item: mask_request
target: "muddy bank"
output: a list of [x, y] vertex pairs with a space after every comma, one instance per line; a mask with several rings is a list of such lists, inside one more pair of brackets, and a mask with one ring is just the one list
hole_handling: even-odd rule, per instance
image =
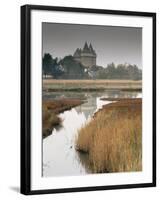
[[51, 134], [54, 127], [61, 125], [61, 120], [59, 116], [57, 115], [63, 112], [79, 105], [80, 105], [85, 102], [84, 100], [76, 99], [68, 99], [64, 98], [66, 99], [52, 100], [43, 100], [42, 107], [42, 114], [43, 128], [42, 132], [43, 138], [44, 138]]

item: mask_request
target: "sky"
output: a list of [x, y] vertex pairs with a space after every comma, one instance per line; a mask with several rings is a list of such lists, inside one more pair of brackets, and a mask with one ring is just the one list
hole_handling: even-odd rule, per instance
[[142, 28], [130, 27], [123, 27], [91, 25], [68, 24], [54, 23], [42, 23], [42, 50], [44, 56], [44, 53], [50, 53], [54, 57], [62, 58], [67, 55], [73, 55], [77, 48], [83, 48], [86, 41], [88, 44], [92, 43], [93, 48], [96, 52], [97, 56], [97, 65], [105, 67], [110, 63], [114, 62], [116, 64], [121, 64], [126, 63], [135, 64], [142, 69]]

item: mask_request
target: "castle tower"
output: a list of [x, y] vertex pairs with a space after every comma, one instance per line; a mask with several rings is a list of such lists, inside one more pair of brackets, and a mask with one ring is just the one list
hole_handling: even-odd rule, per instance
[[91, 42], [89, 47], [91, 52], [93, 56], [93, 60], [92, 61], [94, 66], [96, 66], [96, 58], [97, 56], [95, 50], [93, 48]]
[[81, 55], [81, 49], [77, 48], [73, 56], [74, 58], [77, 62], [81, 62], [81, 57], [80, 59]]
[[89, 47], [86, 41], [82, 50], [78, 48], [76, 50], [73, 56], [76, 61], [79, 62], [86, 67], [91, 67], [96, 65], [96, 58], [97, 56], [94, 49], [93, 48], [91, 43], [90, 43]]

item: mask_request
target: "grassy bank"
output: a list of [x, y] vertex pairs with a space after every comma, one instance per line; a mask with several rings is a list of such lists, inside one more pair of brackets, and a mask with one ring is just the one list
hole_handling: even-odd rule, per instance
[[122, 99], [117, 102], [106, 105], [100, 111], [96, 113], [91, 121], [85, 126], [80, 129], [76, 143], [76, 149], [83, 152], [88, 153], [89, 165], [92, 169], [92, 173], [117, 172], [121, 172], [138, 171], [142, 170], [142, 113], [142, 99], [132, 99], [122, 100]]
[[123, 80], [65, 80], [47, 79], [43, 79], [43, 90], [46, 91], [72, 91], [76, 92], [83, 91], [93, 91], [111, 89], [116, 89], [134, 91], [141, 91], [142, 85], [142, 81]]
[[[141, 102], [141, 98], [116, 98], [112, 97], [114, 98], [110, 97], [106, 97], [108, 98], [105, 97], [103, 98], [101, 98], [101, 100], [106, 101], [117, 101], [115, 102], [120, 101], [121, 101], [122, 104], [122, 100], [124, 102], [128, 101], [126, 102], [132, 102], [130, 101], [136, 102], [140, 100]], [[108, 104], [107, 108], [109, 106]], [[113, 105], [113, 104], [112, 103], [112, 105]]]
[[43, 100], [42, 107], [42, 112], [43, 128], [42, 135], [43, 133], [43, 138], [46, 137], [52, 133], [53, 128], [61, 124], [61, 120], [58, 115], [60, 113], [70, 109], [79, 105], [83, 103], [83, 101], [78, 99], [62, 99], [58, 100]]
[[127, 92], [135, 92], [133, 91], [138, 92], [142, 92], [142, 88], [123, 88], [120, 90]]
[[60, 88], [49, 88], [45, 90], [44, 88], [44, 91], [51, 92], [76, 92], [74, 93], [79, 92], [92, 92], [103, 91], [106, 89], [104, 88], [77, 88], [79, 87], [75, 88], [77, 87], [71, 88], [66, 88], [68, 87], [64, 88], [58, 87]]

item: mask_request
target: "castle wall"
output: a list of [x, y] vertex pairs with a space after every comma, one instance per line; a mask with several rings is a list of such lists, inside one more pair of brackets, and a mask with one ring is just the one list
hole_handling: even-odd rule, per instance
[[79, 57], [74, 57], [74, 60], [78, 61], [76, 62], [81, 62], [81, 58]]
[[96, 66], [96, 57], [94, 57], [93, 60], [93, 65]]
[[94, 58], [92, 57], [87, 56], [83, 57], [82, 55], [81, 60], [81, 62], [84, 66], [89, 67], [93, 66], [94, 64]]

